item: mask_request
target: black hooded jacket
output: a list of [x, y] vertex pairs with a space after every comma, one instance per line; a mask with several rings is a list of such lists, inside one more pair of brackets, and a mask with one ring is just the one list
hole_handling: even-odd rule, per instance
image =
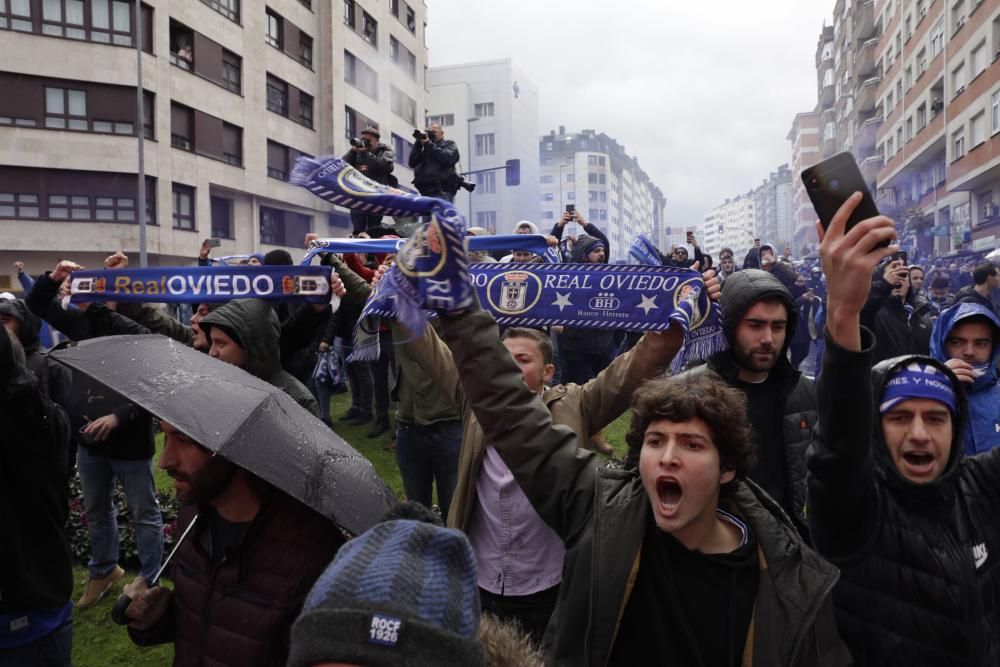
[[6, 332], [0, 330], [0, 528], [0, 615], [61, 608], [69, 601], [73, 586], [70, 550], [64, 529], [68, 513], [68, 488], [67, 451], [69, 439], [68, 421], [62, 408], [45, 398], [39, 390], [36, 377], [15, 358], [14, 349]]
[[[610, 363], [614, 356], [614, 330], [603, 329], [564, 327], [563, 333], [560, 334], [558, 340], [561, 352], [589, 355], [607, 355], [607, 362]], [[608, 263], [610, 254], [610, 243], [600, 229], [591, 223], [585, 223], [584, 228], [586, 233], [578, 236], [572, 250], [572, 263], [589, 263], [588, 254], [599, 246], [603, 246], [605, 250], [604, 264]], [[552, 233], [560, 239], [564, 227], [556, 224]]]
[[873, 364], [890, 358], [906, 354], [929, 354], [932, 325], [930, 315], [926, 308], [918, 308], [911, 298], [910, 305], [914, 306], [912, 314], [907, 312], [903, 302], [898, 298], [891, 295], [893, 287], [880, 276], [873, 281], [868, 299], [861, 313], [861, 323], [874, 333], [875, 339], [873, 354]]
[[944, 365], [923, 356], [898, 357], [871, 367], [873, 335], [864, 329], [861, 352], [847, 352], [827, 336], [824, 364], [818, 387], [820, 419], [809, 454], [809, 522], [815, 548], [841, 568], [841, 578], [834, 594], [839, 628], [858, 665], [1000, 666], [1000, 473], [1000, 448], [972, 458], [963, 457], [961, 442], [967, 408], [963, 391], [956, 391], [959, 414], [952, 421], [952, 445], [945, 471], [936, 481], [918, 485], [903, 478], [889, 457], [876, 407], [890, 373], [900, 365], [914, 362], [939, 368], [958, 387], [958, 381]]
[[[783, 506], [801, 531], [806, 531], [806, 479], [805, 456], [817, 418], [815, 386], [813, 381], [792, 366], [786, 353], [795, 333], [798, 322], [798, 312], [796, 304], [788, 290], [770, 273], [756, 269], [748, 269], [731, 274], [724, 285], [720, 301], [723, 311], [723, 329], [731, 348], [737, 326], [747, 312], [755, 303], [768, 298], [779, 298], [785, 304], [788, 316], [784, 344], [780, 351], [775, 365], [769, 373], [769, 381], [777, 381], [778, 400], [774, 407], [776, 414], [768, 417], [780, 420], [781, 443], [757, 443], [758, 447], [783, 446], [787, 475], [787, 490]], [[687, 373], [715, 372], [733, 387], [741, 388], [738, 379], [739, 367], [731, 350], [714, 354], [706, 364], [692, 369]], [[757, 431], [774, 431], [765, 428], [758, 422], [762, 416], [749, 413], [751, 425]]]

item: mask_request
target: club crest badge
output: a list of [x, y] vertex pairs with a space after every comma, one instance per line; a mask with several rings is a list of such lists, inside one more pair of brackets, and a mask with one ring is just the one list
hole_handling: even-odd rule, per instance
[[674, 306], [675, 308], [683, 302], [688, 304], [692, 312], [690, 330], [699, 329], [709, 316], [709, 309], [701, 307], [701, 302], [702, 288], [696, 283], [700, 282], [696, 280], [690, 280], [680, 284], [674, 293]]
[[498, 312], [507, 315], [519, 315], [531, 309], [539, 300], [542, 290], [542, 282], [534, 273], [527, 271], [511, 271], [495, 275], [487, 286], [487, 294], [490, 305]]

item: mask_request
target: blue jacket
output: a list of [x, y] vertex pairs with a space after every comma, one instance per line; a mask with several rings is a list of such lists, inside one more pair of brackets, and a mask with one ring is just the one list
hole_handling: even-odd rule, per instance
[[971, 385], [964, 385], [968, 399], [969, 417], [963, 440], [964, 453], [969, 456], [988, 451], [995, 447], [1000, 447], [1000, 385], [997, 366], [1000, 361], [1000, 318], [989, 309], [978, 303], [964, 302], [945, 310], [935, 322], [931, 338], [930, 350], [933, 357], [943, 363], [949, 358], [945, 349], [946, 338], [956, 324], [965, 319], [976, 316], [988, 318], [995, 326], [990, 369]]

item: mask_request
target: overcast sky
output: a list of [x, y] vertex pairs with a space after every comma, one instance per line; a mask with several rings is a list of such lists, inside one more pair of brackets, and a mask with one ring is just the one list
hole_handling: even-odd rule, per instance
[[619, 140], [667, 196], [667, 225], [699, 226], [705, 213], [728, 198], [756, 187], [777, 165], [791, 161], [791, 145], [786, 139], [796, 112], [812, 110], [816, 103], [815, 46], [825, 17], [829, 24], [834, 0], [724, 0], [713, 2], [666, 0], [508, 0], [502, 3], [479, 0], [427, 0], [430, 67], [511, 57], [540, 88], [540, 132], [564, 125], [568, 131], [595, 129]]

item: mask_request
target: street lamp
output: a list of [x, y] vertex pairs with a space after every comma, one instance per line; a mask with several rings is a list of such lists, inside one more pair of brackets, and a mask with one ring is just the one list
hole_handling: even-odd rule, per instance
[[[469, 151], [468, 164], [468, 171], [473, 172], [474, 168], [472, 163], [473, 159], [472, 128], [472, 123], [481, 119], [478, 117], [472, 116], [467, 119], [468, 153]], [[473, 192], [469, 191], [468, 195], [469, 199], [468, 225], [474, 225], [473, 216]]]

